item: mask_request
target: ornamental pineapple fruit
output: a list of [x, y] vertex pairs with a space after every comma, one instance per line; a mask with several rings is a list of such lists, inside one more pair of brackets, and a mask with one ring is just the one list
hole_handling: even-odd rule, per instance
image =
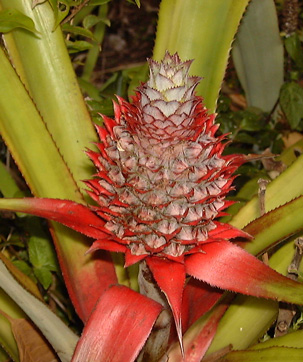
[[[98, 143], [99, 152], [88, 151], [98, 171], [95, 179], [86, 182], [90, 189], [89, 194], [101, 206], [95, 210], [106, 222], [104, 226], [109, 235], [107, 242], [111, 245], [109, 250], [126, 251], [126, 265], [130, 265], [148, 256], [157, 256], [183, 262], [185, 255], [203, 252], [203, 244], [222, 238], [225, 230], [225, 225], [213, 220], [231, 203], [225, 200], [226, 194], [232, 189], [233, 173], [242, 161], [241, 155], [221, 156], [225, 146], [223, 136], [215, 137], [218, 127], [215, 123], [215, 114], [209, 115], [199, 96], [195, 95], [195, 89], [201, 78], [188, 75], [191, 61], [182, 62], [177, 54], [171, 55], [167, 52], [161, 63], [149, 59], [150, 71], [150, 79], [139, 87], [131, 104], [120, 98], [119, 104], [115, 104], [115, 120], [104, 117], [105, 128], [97, 126], [102, 143]], [[237, 236], [241, 235], [240, 231], [232, 230]], [[98, 241], [92, 249], [98, 248]], [[229, 235], [231, 231], [228, 225]]]

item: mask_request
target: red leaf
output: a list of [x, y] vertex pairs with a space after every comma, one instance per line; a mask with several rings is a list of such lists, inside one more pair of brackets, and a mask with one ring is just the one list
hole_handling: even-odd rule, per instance
[[85, 206], [68, 200], [51, 199], [43, 198], [25, 198], [21, 199], [1, 199], [1, 209], [3, 209], [22, 212], [49, 219], [50, 220], [59, 222], [68, 227], [84, 234], [87, 236], [94, 238], [105, 238], [109, 235], [103, 230], [104, 221], [94, 214], [95, 213]]
[[162, 308], [159, 304], [150, 299], [123, 286], [113, 286], [104, 293], [100, 298], [89, 320], [84, 329], [81, 337], [76, 347], [72, 362], [97, 361], [126, 362], [130, 362], [135, 360], [149, 335], [154, 324]]
[[210, 231], [209, 234], [209, 238], [214, 238], [218, 239], [220, 238], [225, 239], [229, 239], [227, 240], [240, 237], [238, 238], [252, 239], [251, 235], [228, 224], [215, 221], [214, 223], [216, 224], [216, 228]]
[[[61, 245], [57, 239], [52, 225], [51, 229], [60, 265], [69, 294], [73, 304], [80, 318], [84, 323], [88, 319], [95, 304], [100, 296], [109, 286], [117, 282], [114, 266], [111, 259], [110, 254], [103, 251], [98, 253], [98, 257], [94, 256], [85, 256], [85, 251], [89, 248], [79, 243], [79, 237], [77, 245]], [[95, 238], [108, 236], [94, 226], [102, 227], [103, 223], [101, 219], [94, 214], [91, 210], [83, 205], [70, 201], [65, 200], [47, 199], [24, 198], [24, 199], [0, 199], [1, 209], [24, 212], [56, 221], [60, 222], [69, 227]], [[77, 260], [76, 264], [73, 260]]]
[[194, 362], [200, 362], [204, 356], [210, 345], [215, 335], [220, 320], [224, 314], [229, 305], [226, 303], [219, 305], [213, 309], [201, 319], [191, 326], [191, 327], [185, 334], [183, 339], [185, 352], [183, 357], [180, 352], [180, 350], [176, 344], [173, 344], [170, 349], [167, 353], [168, 361], [181, 362], [187, 361]]
[[211, 309], [223, 295], [223, 291], [222, 291], [196, 279], [191, 278], [185, 287], [183, 296], [182, 311], [182, 323], [184, 331], [185, 331], [198, 319]]
[[297, 304], [303, 304], [303, 285], [281, 275], [241, 248], [227, 241], [214, 242], [203, 245], [203, 250], [205, 253], [191, 255], [186, 259], [185, 264], [187, 273], [213, 286], [228, 290], [258, 297], [262, 297], [275, 299]]
[[181, 317], [182, 297], [184, 288], [185, 280], [185, 271], [184, 264], [179, 263], [170, 261], [166, 259], [162, 259], [154, 257], [148, 257], [146, 261], [158, 285], [165, 295], [172, 310], [176, 326], [176, 328], [181, 348], [183, 348], [182, 339], [182, 324]]

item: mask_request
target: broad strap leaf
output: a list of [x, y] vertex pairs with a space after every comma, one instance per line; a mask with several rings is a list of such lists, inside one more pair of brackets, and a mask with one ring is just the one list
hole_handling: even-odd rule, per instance
[[154, 301], [124, 286], [113, 286], [104, 293], [100, 298], [89, 320], [84, 329], [81, 337], [76, 347], [72, 362], [95, 361], [128, 362], [134, 361], [138, 355], [148, 337], [157, 318], [163, 307]]
[[166, 259], [164, 259], [149, 257], [146, 261], [158, 285], [162, 291], [165, 295], [172, 310], [175, 322], [177, 332], [181, 348], [183, 350], [182, 337], [182, 322], [181, 317], [182, 303], [182, 299], [185, 281], [185, 269], [184, 264], [170, 261]]
[[222, 296], [224, 292], [220, 289], [214, 288], [209, 285], [191, 277], [184, 289], [182, 305], [182, 322], [183, 330], [185, 331], [198, 319], [210, 310], [218, 301]]
[[303, 348], [278, 347], [271, 347], [269, 348], [255, 350], [233, 351], [224, 356], [220, 361], [225, 362], [241, 362], [246, 361], [244, 362], [278, 361], [303, 361]]
[[172, 345], [167, 354], [169, 360], [176, 362], [190, 361], [193, 362], [200, 362], [204, 356], [212, 341], [216, 332], [219, 322], [228, 307], [228, 303], [221, 303], [209, 312], [202, 318], [192, 325], [190, 329], [186, 332], [183, 338], [185, 352], [184, 355], [184, 359], [181, 354], [177, 344], [176, 343]]
[[[89, 249], [84, 245], [79, 249], [79, 244], [74, 246], [68, 245], [68, 251], [62, 252], [60, 242], [58, 238], [58, 229], [62, 229], [62, 225], [52, 225], [51, 229], [60, 264], [71, 299], [80, 318], [86, 322], [96, 302], [105, 289], [107, 289], [109, 285], [117, 283], [117, 279], [112, 261], [109, 255], [103, 251], [98, 252], [98, 258], [83, 254]], [[0, 209], [23, 212], [56, 221], [88, 236], [95, 238], [103, 238], [108, 236], [102, 230], [103, 221], [97, 216], [86, 206], [67, 200], [35, 198], [24, 198], [22, 199], [0, 199]], [[70, 263], [73, 258], [79, 262], [75, 264]], [[71, 232], [66, 230], [65, 235]], [[71, 242], [76, 238], [70, 238]]]
[[87, 236], [94, 238], [100, 238], [109, 236], [103, 230], [104, 221], [101, 219], [92, 211], [87, 207], [78, 203], [68, 200], [41, 198], [25, 198], [21, 199], [0, 199], [0, 209], [26, 213], [56, 221]]
[[187, 273], [213, 286], [232, 291], [254, 296], [274, 299], [296, 304], [303, 304], [303, 284], [294, 281], [278, 273], [244, 250], [228, 241], [222, 241], [204, 244], [203, 249], [204, 253], [191, 255], [186, 260], [185, 264]]

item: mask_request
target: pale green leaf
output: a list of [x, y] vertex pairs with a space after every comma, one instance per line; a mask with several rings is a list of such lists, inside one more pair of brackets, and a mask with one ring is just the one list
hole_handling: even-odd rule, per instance
[[90, 14], [83, 19], [83, 24], [84, 28], [88, 29], [101, 22], [105, 23], [108, 26], [110, 26], [110, 20], [106, 18], [102, 18], [102, 17]]
[[12, 8], [13, 9], [8, 9], [0, 11], [0, 32], [5, 33], [9, 32], [17, 28], [22, 28], [34, 33], [37, 33], [37, 30], [35, 29], [35, 25], [32, 19], [28, 16], [17, 10]]
[[264, 349], [258, 350], [235, 351], [231, 352], [221, 359], [219, 360], [222, 362], [257, 362], [261, 361], [266, 362], [273, 362], [298, 361], [298, 362], [303, 360], [303, 349], [301, 348], [273, 347]]
[[94, 45], [86, 41], [67, 41], [66, 43], [69, 53], [71, 53], [71, 54], [83, 51], [85, 51], [92, 48], [93, 46]]
[[0, 345], [0, 362], [7, 362], [9, 361], [9, 357], [2, 347]]
[[91, 0], [89, 3], [90, 6], [102, 5], [106, 4], [112, 0]]
[[3, 262], [0, 260], [0, 287], [4, 289], [7, 293], [25, 312], [38, 327], [39, 328], [58, 354], [62, 362], [68, 362], [71, 360], [74, 349], [77, 342], [78, 338], [48, 307], [25, 290], [21, 286], [14, 278], [6, 268]]
[[303, 51], [299, 36], [295, 33], [290, 36], [284, 39], [286, 40], [284, 41], [287, 52], [297, 65], [300, 69], [303, 67]]
[[251, 0], [240, 26], [236, 39], [233, 46], [233, 58], [237, 73], [245, 93], [248, 105], [256, 107], [268, 112], [272, 110], [278, 99], [280, 89], [283, 83], [284, 67], [284, 51], [282, 42], [280, 36], [275, 4], [273, 0]]
[[47, 290], [50, 286], [51, 285], [53, 280], [52, 277], [52, 273], [46, 268], [34, 268], [34, 273], [38, 280], [42, 285], [45, 290]]
[[14, 197], [21, 192], [15, 181], [9, 172], [8, 168], [1, 162], [0, 163], [0, 191], [4, 197]]
[[63, 24], [62, 29], [63, 31], [77, 35], [79, 35], [95, 40], [94, 34], [89, 30], [82, 27], [70, 25], [71, 24], [65, 23], [67, 24]]
[[294, 82], [286, 83], [282, 86], [280, 94], [280, 104], [289, 122], [292, 129], [295, 129], [298, 125], [300, 121], [303, 117], [303, 88], [298, 84]]
[[241, 19], [249, 0], [193, 0], [189, 1], [179, 0], [162, 0], [160, 7], [157, 33], [153, 55], [155, 60], [159, 60], [163, 58], [166, 50], [172, 53], [178, 52], [182, 60], [194, 59], [195, 60], [190, 69], [192, 75], [204, 77], [202, 81], [197, 87], [197, 93], [203, 97], [206, 106], [212, 113], [216, 107], [216, 103], [226, 69], [232, 42], [239, 25]]
[[45, 238], [37, 236], [32, 236], [29, 241], [28, 246], [29, 258], [31, 262], [35, 268], [46, 268], [49, 270], [55, 271], [58, 270], [55, 254], [49, 240]]
[[33, 271], [31, 267], [23, 260], [16, 260], [12, 262], [21, 272], [28, 276], [35, 282], [37, 282], [37, 280], [33, 273]]

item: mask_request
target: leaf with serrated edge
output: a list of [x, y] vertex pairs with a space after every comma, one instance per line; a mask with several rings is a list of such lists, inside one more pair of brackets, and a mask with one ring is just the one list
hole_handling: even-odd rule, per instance
[[201, 280], [219, 288], [254, 296], [279, 300], [297, 304], [303, 304], [303, 285], [281, 275], [241, 248], [227, 241], [207, 243], [203, 247], [204, 254], [194, 254], [188, 257], [185, 264], [187, 273]]
[[13, 211], [20, 211], [62, 223], [64, 225], [90, 237], [95, 238], [105, 238], [107, 235], [103, 230], [104, 221], [86, 207], [83, 205], [68, 200], [29, 198], [25, 198], [21, 199], [0, 199], [0, 208]]
[[158, 285], [165, 295], [172, 310], [175, 322], [177, 332], [181, 348], [183, 351], [182, 332], [182, 322], [181, 318], [182, 298], [184, 288], [185, 280], [185, 269], [183, 264], [179, 263], [173, 263], [164, 259], [156, 258], [147, 258], [146, 261]]
[[183, 338], [185, 354], [184, 360], [181, 354], [179, 346], [175, 343], [171, 346], [167, 353], [169, 360], [176, 362], [190, 361], [193, 362], [200, 362], [212, 341], [216, 331], [219, 322], [222, 316], [225, 312], [228, 306], [228, 303], [222, 303], [217, 306], [210, 311], [203, 319], [199, 319], [197, 322], [193, 324], [189, 330], [188, 329]]
[[255, 237], [252, 241], [245, 243], [244, 248], [249, 252], [255, 255], [265, 251], [287, 237], [298, 232], [303, 229], [303, 215], [302, 211], [303, 205], [303, 195], [269, 212], [247, 225], [243, 230]]
[[257, 350], [235, 351], [229, 353], [219, 361], [226, 362], [243, 362], [243, 361], [247, 362], [270, 361], [276, 361], [274, 362], [283, 361], [303, 361], [303, 348], [297, 348], [277, 347], [265, 348], [267, 349]]

